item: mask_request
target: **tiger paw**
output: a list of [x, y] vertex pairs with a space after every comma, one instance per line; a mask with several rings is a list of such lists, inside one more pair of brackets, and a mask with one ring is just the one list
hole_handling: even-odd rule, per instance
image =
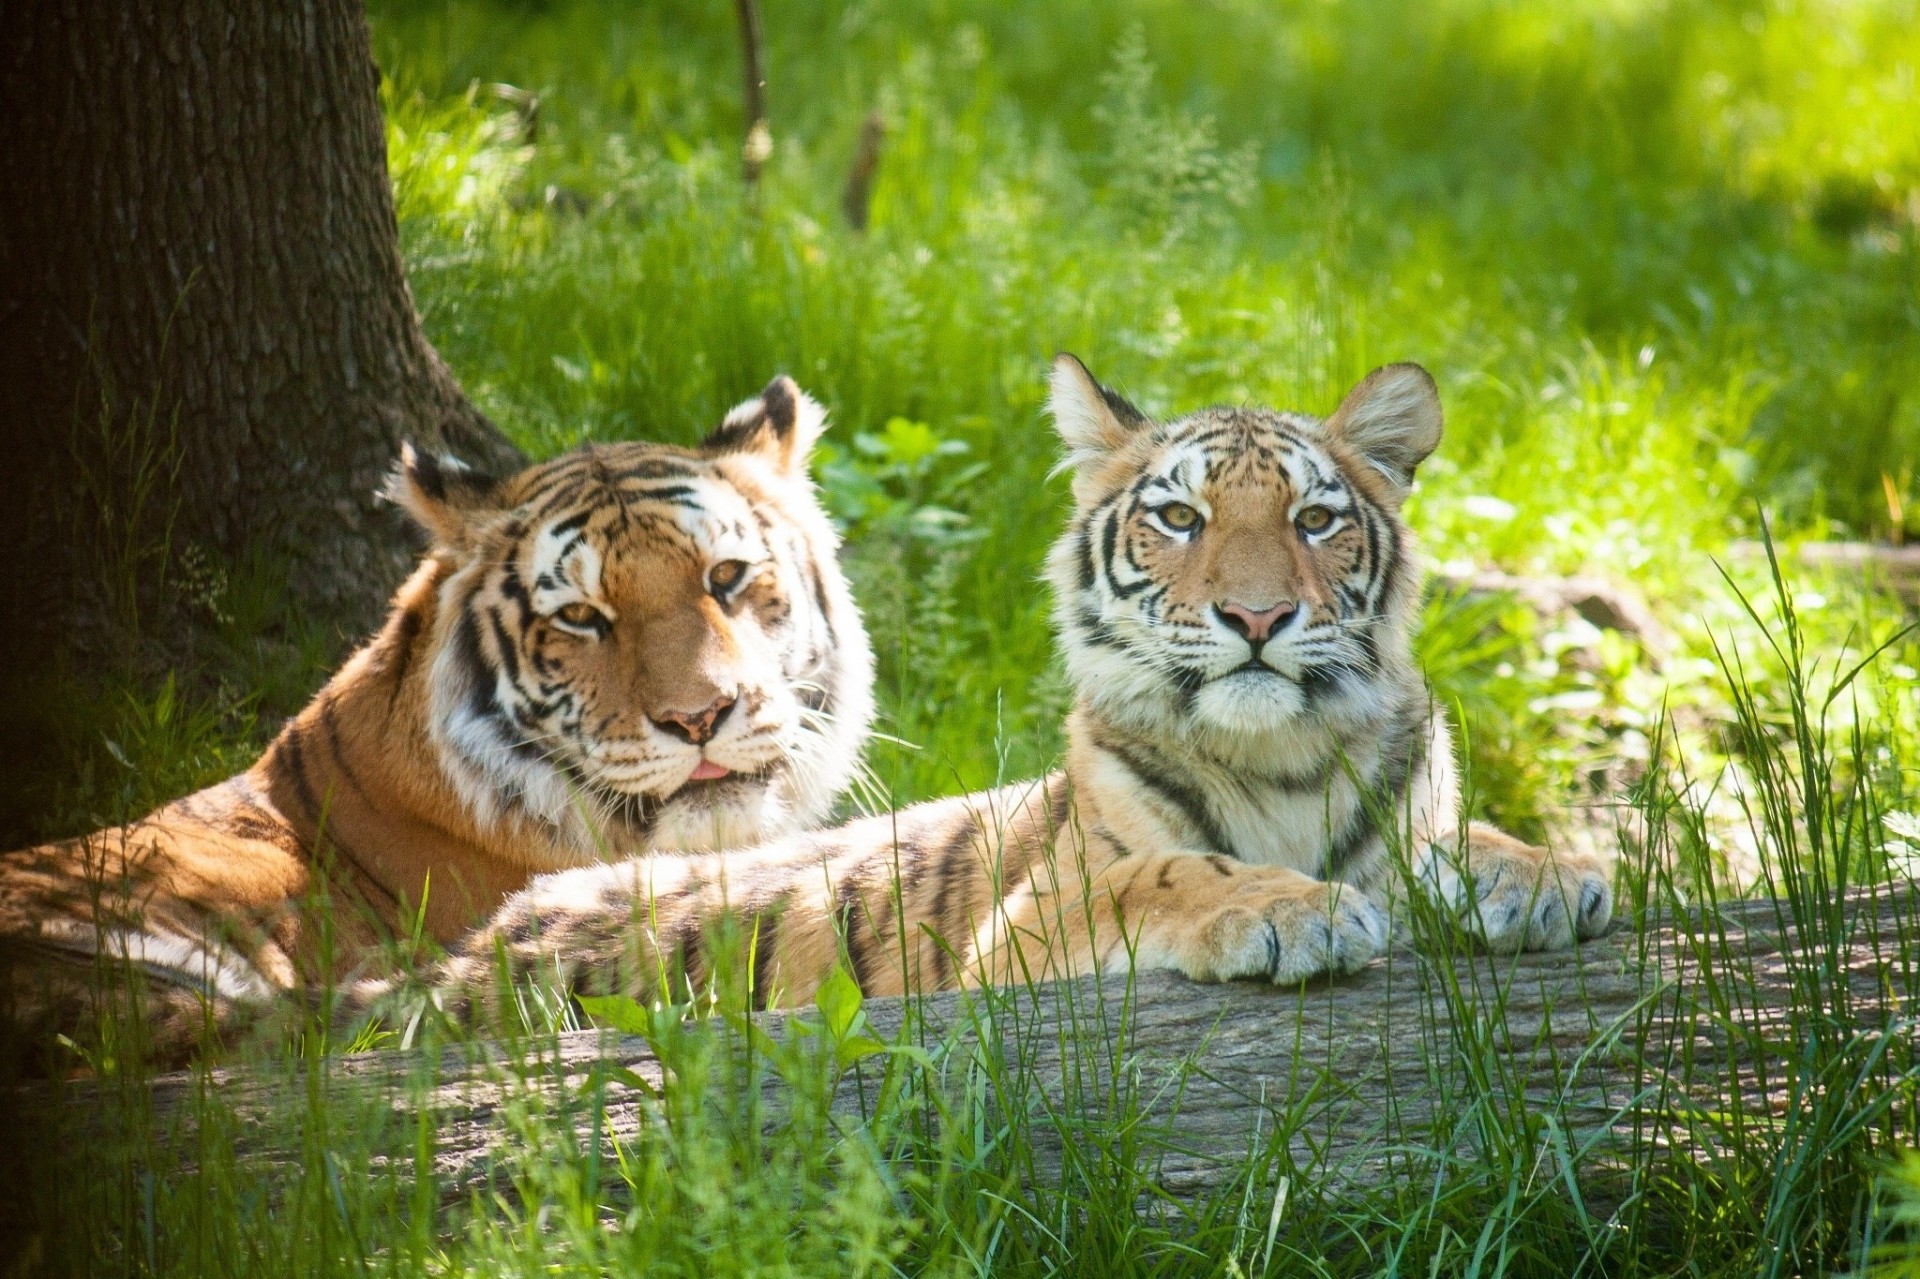
[[1454, 894], [1461, 923], [1495, 952], [1564, 949], [1604, 933], [1611, 921], [1613, 899], [1609, 864], [1604, 859], [1529, 846], [1498, 832], [1476, 830], [1469, 837], [1465, 871]]
[[1279, 985], [1293, 984], [1322, 973], [1353, 973], [1384, 951], [1390, 936], [1389, 918], [1367, 896], [1352, 886], [1295, 880], [1276, 885], [1242, 888], [1201, 923], [1193, 950], [1178, 966], [1190, 978], [1206, 981], [1264, 977]]

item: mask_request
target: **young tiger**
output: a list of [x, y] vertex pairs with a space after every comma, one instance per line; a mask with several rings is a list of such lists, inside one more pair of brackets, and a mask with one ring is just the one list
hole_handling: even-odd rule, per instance
[[[166, 1055], [191, 1046], [207, 1000], [250, 1004], [321, 978], [325, 947], [337, 974], [363, 967], [386, 937], [407, 935], [422, 908], [426, 935], [451, 943], [535, 874], [643, 851], [711, 849], [754, 843], [822, 820], [855, 772], [872, 715], [870, 645], [837, 560], [837, 536], [819, 504], [806, 465], [825, 415], [789, 378], [735, 409], [696, 450], [640, 442], [589, 446], [497, 482], [450, 460], [407, 450], [389, 492], [432, 539], [423, 564], [398, 591], [390, 617], [245, 773], [164, 807], [131, 825], [0, 857], [0, 953], [15, 1014], [73, 1016], [95, 955], [149, 972]], [[328, 907], [328, 939], [305, 908], [317, 895]]]
[[847, 963], [868, 994], [1148, 965], [1211, 981], [1257, 976], [1281, 983], [1359, 968], [1385, 946], [1396, 849], [1412, 857], [1411, 875], [1494, 950], [1564, 947], [1604, 931], [1612, 913], [1607, 865], [1526, 845], [1487, 825], [1462, 823], [1450, 735], [1409, 650], [1422, 573], [1413, 537], [1400, 517], [1417, 466], [1440, 442], [1441, 411], [1433, 381], [1417, 364], [1392, 364], [1366, 377], [1327, 420], [1251, 408], [1210, 408], [1165, 424], [1152, 422], [1064, 355], [1053, 368], [1050, 405], [1073, 475], [1074, 514], [1049, 559], [1055, 620], [1076, 694], [1064, 773], [1025, 785], [935, 802], [722, 856], [646, 858], [539, 877], [449, 958], [439, 977], [454, 988], [484, 989], [503, 956], [509, 972], [586, 991], [654, 992], [660, 979], [700, 982], [702, 930], [725, 912], [746, 924], [755, 1000], [804, 1000], [838, 961]]

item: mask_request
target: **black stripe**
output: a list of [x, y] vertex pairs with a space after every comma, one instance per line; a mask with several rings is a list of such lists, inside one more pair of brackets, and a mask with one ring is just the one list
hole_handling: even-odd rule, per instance
[[[1113, 573], [1111, 562], [1108, 566], [1108, 577], [1112, 589], [1123, 598], [1132, 596], [1150, 588], [1155, 585], [1152, 575], [1135, 559], [1132, 542], [1125, 542], [1120, 546], [1119, 551], [1131, 569], [1140, 576], [1139, 582], [1129, 587], [1121, 587]], [[1118, 517], [1116, 513], [1115, 519], [1117, 527]]]
[[1093, 565], [1093, 539], [1087, 536], [1087, 526], [1084, 524], [1073, 530], [1073, 562], [1080, 575], [1080, 589], [1089, 592], [1100, 578]]
[[1082, 638], [1094, 646], [1098, 647], [1124, 650], [1125, 646], [1109, 624], [1100, 618], [1096, 611], [1089, 604], [1080, 610], [1077, 619], [1084, 632]]
[[1304, 699], [1309, 706], [1332, 695], [1344, 686], [1343, 669], [1337, 663], [1306, 668], [1296, 681], [1302, 689]]
[[319, 703], [322, 724], [326, 731], [326, 745], [339, 771], [355, 794], [370, 807], [377, 807], [358, 779], [347, 759], [339, 738], [334, 700], [325, 689], [317, 699]]
[[864, 990], [867, 983], [867, 945], [861, 938], [854, 916], [857, 912], [863, 914], [857, 882], [850, 874], [837, 892], [838, 931], [843, 943], [846, 959], [857, 984]]
[[516, 643], [508, 634], [500, 618], [498, 610], [488, 609], [487, 619], [499, 652], [499, 657], [509, 681], [523, 693], [527, 692], [521, 681], [519, 656]]
[[1201, 670], [1191, 667], [1178, 667], [1167, 673], [1170, 681], [1186, 698], [1190, 710], [1193, 697], [1206, 683], [1205, 675]]
[[684, 509], [704, 509], [697, 501], [689, 502], [682, 499], [701, 497], [701, 491], [693, 486], [681, 484], [652, 487], [644, 487], [633, 491], [632, 495], [638, 498], [671, 503]]
[[1056, 838], [1067, 830], [1072, 808], [1072, 795], [1069, 782], [1064, 774], [1057, 774], [1051, 783], [1049, 815], [1052, 832]]
[[1388, 537], [1389, 553], [1387, 564], [1378, 577], [1376, 584], [1382, 586], [1381, 598], [1392, 589], [1400, 573], [1403, 549], [1403, 539], [1398, 521], [1390, 518], [1385, 520]]
[[1408, 781], [1413, 771], [1425, 758], [1427, 743], [1425, 735], [1415, 732], [1409, 743], [1407, 726], [1403, 726], [1383, 755], [1382, 777], [1372, 786], [1365, 788], [1358, 797], [1355, 811], [1338, 838], [1332, 842], [1323, 865], [1322, 879], [1341, 879], [1352, 860], [1377, 832], [1373, 808], [1395, 815], [1401, 810]]
[[392, 684], [388, 700], [388, 716], [393, 715], [413, 658], [413, 647], [424, 625], [424, 620], [420, 612], [412, 607], [401, 611], [394, 624], [393, 656], [389, 668]]
[[968, 869], [966, 860], [973, 849], [974, 826], [970, 816], [962, 812], [958, 827], [937, 853], [935, 869], [937, 884], [931, 910], [933, 929], [942, 943], [935, 946], [935, 985], [945, 986], [951, 971], [952, 959], [946, 951], [950, 947], [957, 953], [962, 950], [963, 928], [949, 917], [954, 876], [960, 869]]
[[1366, 671], [1370, 674], [1377, 673], [1380, 667], [1380, 657], [1377, 639], [1371, 626], [1362, 626], [1359, 631], [1357, 641], [1361, 649]]
[[[1118, 598], [1128, 598], [1148, 588], [1152, 583], [1152, 579], [1143, 573], [1142, 580], [1131, 585], [1122, 585], [1114, 571], [1114, 561], [1121, 551], [1118, 544], [1120, 517], [1117, 506], [1108, 510], [1102, 533], [1101, 551], [1102, 555], [1101, 568], [1109, 590]], [[1126, 558], [1136, 572], [1140, 572], [1139, 564], [1133, 562], [1130, 549]]]
[[466, 698], [470, 711], [481, 717], [499, 718], [500, 709], [494, 696], [488, 665], [485, 660], [474, 619], [470, 612], [464, 612], [452, 638], [455, 656], [467, 681]]
[[387, 924], [391, 926], [400, 923], [401, 900], [398, 894], [368, 868], [361, 858], [334, 833], [330, 832], [324, 838], [325, 852], [332, 855], [336, 860], [343, 859], [357, 875], [356, 883], [374, 889], [389, 905]]
[[280, 738], [280, 746], [287, 760], [287, 767], [295, 784], [297, 798], [307, 819], [317, 824], [321, 815], [321, 809], [315, 798], [305, 768], [304, 753], [301, 744], [301, 730], [296, 723], [289, 723]]
[[701, 985], [702, 920], [698, 912], [689, 912], [688, 917], [682, 921], [676, 933], [675, 966], [678, 974], [689, 990], [697, 995]]
[[806, 577], [814, 600], [822, 620], [826, 628], [829, 643], [837, 643], [836, 629], [833, 624], [832, 615], [824, 585], [824, 580], [814, 559], [810, 554], [800, 558], [800, 566]]
[[[1369, 575], [1368, 588], [1377, 582], [1378, 578], [1371, 576], [1379, 573], [1381, 566], [1378, 522], [1375, 511], [1355, 505], [1354, 517], [1364, 535], [1367, 552], [1367, 571]], [[1371, 588], [1365, 593], [1371, 597]]]
[[[528, 611], [532, 611], [530, 598], [520, 577], [517, 563], [510, 561], [505, 564], [500, 586], [502, 593]], [[469, 597], [469, 607], [472, 607], [472, 597]]]
[[623, 468], [614, 475], [618, 480], [691, 479], [701, 478], [705, 473], [693, 465], [665, 456], [644, 457], [631, 465]]
[[1175, 767], [1169, 760], [1143, 761], [1128, 748], [1097, 736], [1093, 743], [1115, 757], [1147, 787], [1185, 816], [1191, 825], [1198, 828], [1209, 850], [1237, 857], [1231, 841], [1219, 827], [1207, 806], [1204, 794], [1174, 777]]
[[558, 548], [554, 554], [548, 569], [536, 575], [534, 582], [537, 587], [553, 590], [563, 589], [571, 584], [563, 572], [566, 564], [574, 549], [586, 541], [584, 535], [577, 535]]

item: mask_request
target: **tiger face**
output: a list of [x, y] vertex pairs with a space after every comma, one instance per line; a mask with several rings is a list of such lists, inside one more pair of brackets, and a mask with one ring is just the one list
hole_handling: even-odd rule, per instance
[[1053, 554], [1057, 619], [1075, 681], [1103, 709], [1137, 722], [1255, 736], [1296, 731], [1306, 717], [1326, 726], [1380, 718], [1383, 698], [1406, 684], [1388, 665], [1402, 663], [1416, 584], [1410, 535], [1398, 514], [1417, 466], [1440, 440], [1440, 411], [1433, 383], [1416, 365], [1388, 366], [1356, 388], [1331, 419], [1249, 408], [1208, 408], [1163, 425], [1149, 422], [1067, 356], [1056, 367], [1051, 405], [1076, 467], [1074, 521]]
[[852, 776], [872, 713], [870, 645], [835, 556], [837, 540], [805, 472], [808, 452], [825, 424], [822, 409], [785, 377], [734, 410], [697, 450], [638, 442], [589, 446], [497, 483], [444, 459], [409, 452], [391, 492], [431, 534], [450, 571], [441, 585], [429, 715], [434, 748], [463, 802], [481, 823], [528, 819], [579, 861], [647, 849], [710, 849], [748, 844], [821, 819]]

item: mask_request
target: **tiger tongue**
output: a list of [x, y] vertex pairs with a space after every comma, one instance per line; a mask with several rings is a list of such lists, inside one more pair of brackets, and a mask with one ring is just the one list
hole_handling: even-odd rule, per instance
[[699, 781], [719, 779], [729, 775], [730, 770], [725, 767], [703, 759], [690, 774], [689, 781]]

